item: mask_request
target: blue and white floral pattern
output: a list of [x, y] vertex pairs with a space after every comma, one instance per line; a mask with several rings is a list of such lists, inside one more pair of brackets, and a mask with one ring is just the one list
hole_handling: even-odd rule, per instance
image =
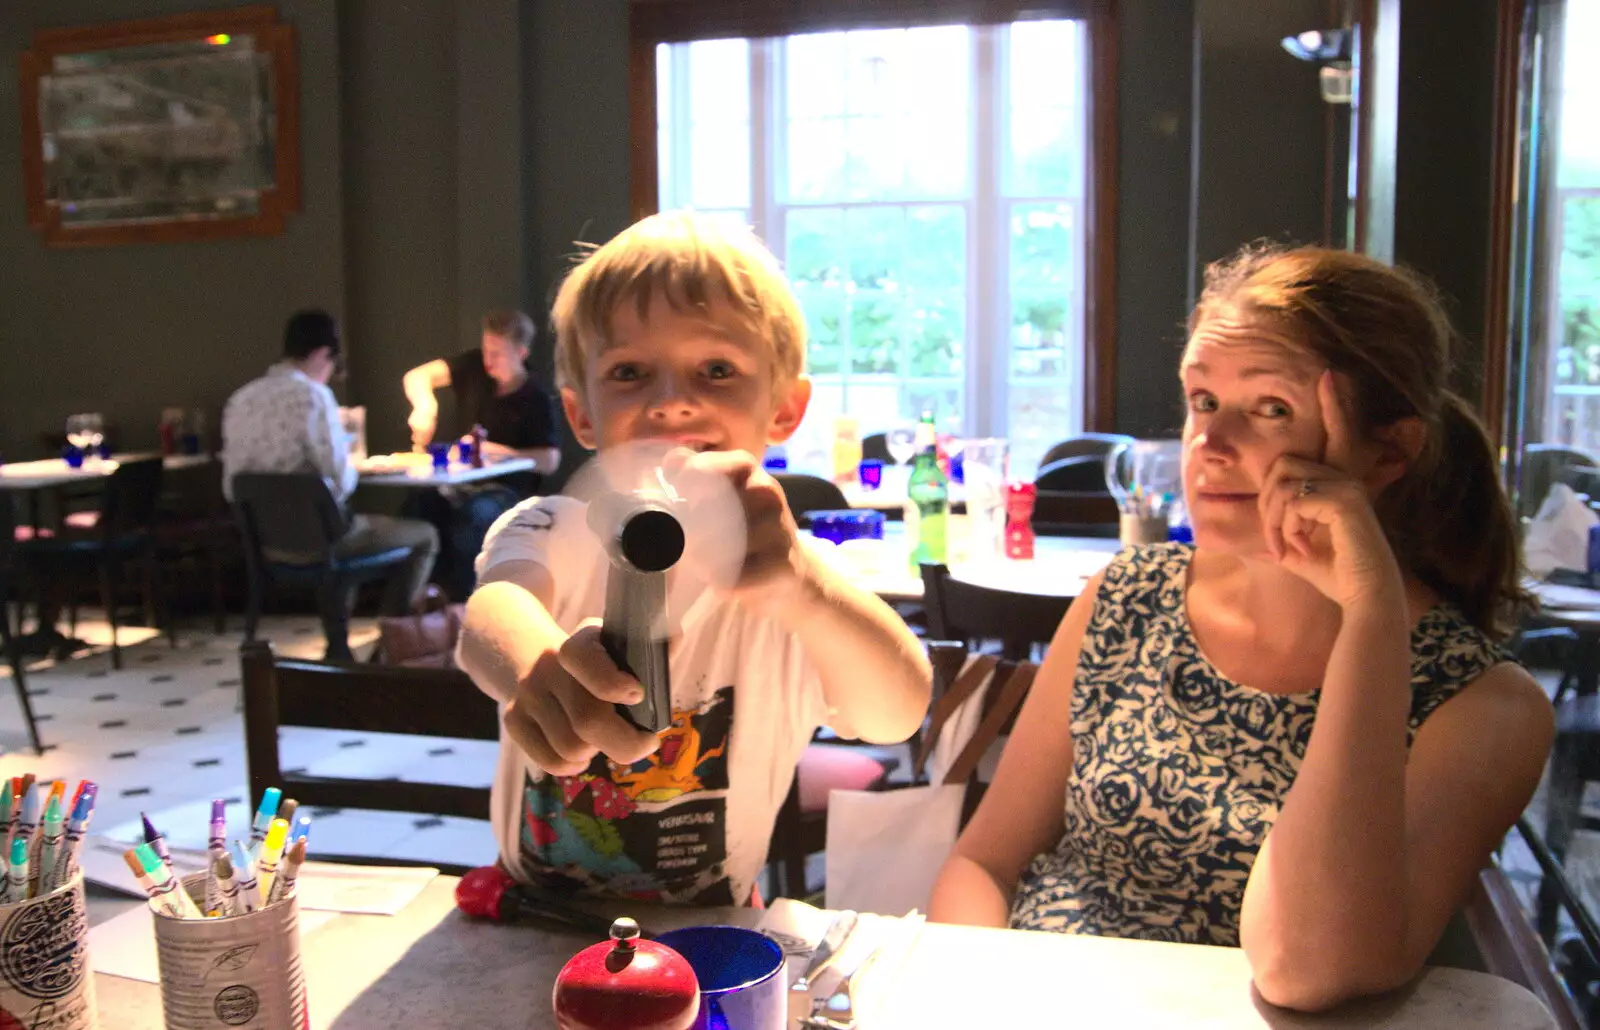
[[[1279, 696], [1236, 683], [1221, 675], [1199, 650], [1183, 602], [1192, 546], [1167, 544], [1124, 551], [1107, 569], [1080, 655], [1071, 729], [1075, 763], [1065, 797], [1065, 833], [1055, 851], [1037, 856], [1019, 886], [1009, 923], [1015, 928], [1236, 946], [1244, 888], [1256, 855], [1296, 775], [1315, 720], [1319, 691]], [[1422, 616], [1412, 634], [1412, 694], [1408, 742], [1433, 710], [1507, 655], [1449, 605], [1439, 605]]]

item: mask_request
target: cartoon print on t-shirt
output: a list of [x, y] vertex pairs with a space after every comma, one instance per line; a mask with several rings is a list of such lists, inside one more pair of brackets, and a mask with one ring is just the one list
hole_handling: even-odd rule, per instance
[[606, 761], [577, 776], [525, 779], [521, 843], [524, 857], [533, 867], [551, 869], [589, 887], [640, 898], [709, 904], [735, 904], [724, 869], [726, 857], [726, 804], [729, 781], [727, 752], [733, 713], [733, 689], [725, 686], [694, 708], [676, 710], [656, 752], [626, 767]]

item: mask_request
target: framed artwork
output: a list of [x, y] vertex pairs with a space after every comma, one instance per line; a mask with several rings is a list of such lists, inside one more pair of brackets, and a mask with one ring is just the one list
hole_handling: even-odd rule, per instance
[[29, 221], [49, 246], [64, 247], [195, 240], [282, 233], [288, 212], [299, 210], [298, 85], [294, 32], [268, 5], [39, 32], [20, 60], [25, 195]]

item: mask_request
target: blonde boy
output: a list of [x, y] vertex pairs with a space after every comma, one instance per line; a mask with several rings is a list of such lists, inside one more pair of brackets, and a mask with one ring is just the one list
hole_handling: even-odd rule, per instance
[[639, 700], [640, 685], [609, 658], [598, 640], [607, 562], [577, 500], [558, 496], [530, 499], [498, 520], [485, 543], [459, 649], [460, 664], [503, 708], [503, 738], [491, 812], [504, 866], [524, 881], [564, 877], [607, 892], [693, 904], [744, 904], [765, 858], [772, 827], [802, 749], [823, 721], [841, 733], [876, 742], [902, 741], [920, 722], [928, 701], [930, 670], [914, 636], [883, 602], [840, 579], [803, 546], [780, 488], [755, 456], [792, 435], [808, 407], [811, 383], [802, 375], [805, 329], [795, 298], [769, 252], [752, 236], [681, 211], [645, 218], [593, 253], [567, 279], [554, 305], [558, 382], [566, 415], [578, 441], [601, 450], [636, 440], [666, 440], [687, 449], [691, 468], [726, 477], [742, 503], [748, 525], [747, 551], [737, 584], [716, 592], [674, 569], [671, 591], [686, 611], [671, 653], [674, 724], [658, 736], [639, 731], [616, 714], [613, 705]]

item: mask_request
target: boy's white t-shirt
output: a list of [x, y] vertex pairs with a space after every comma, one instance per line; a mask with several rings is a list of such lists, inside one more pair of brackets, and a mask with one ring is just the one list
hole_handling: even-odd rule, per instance
[[[657, 752], [630, 767], [616, 767], [601, 756], [588, 772], [575, 777], [547, 777], [503, 733], [490, 811], [502, 861], [519, 879], [536, 882], [553, 871], [607, 893], [706, 905], [744, 905], [766, 857], [776, 815], [788, 791], [800, 754], [826, 715], [820, 680], [792, 633], [679, 575], [669, 579], [669, 609], [682, 615], [670, 658], [674, 721]], [[553, 496], [526, 500], [502, 516], [489, 531], [477, 563], [479, 577], [503, 561], [533, 561], [550, 571], [555, 586], [550, 615], [569, 634], [587, 619], [602, 617], [609, 560], [586, 522], [586, 504], [570, 497]]]

